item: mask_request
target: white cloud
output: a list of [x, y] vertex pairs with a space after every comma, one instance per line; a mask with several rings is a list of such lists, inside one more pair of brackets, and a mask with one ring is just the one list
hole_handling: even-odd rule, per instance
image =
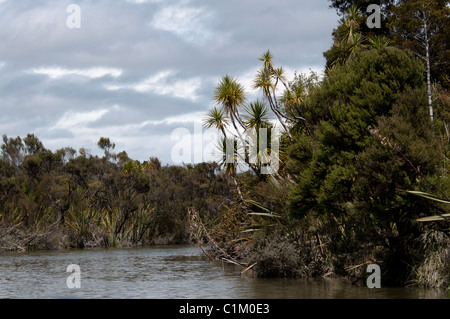
[[100, 78], [108, 75], [114, 77], [114, 78], [118, 77], [122, 74], [122, 70], [114, 68], [96, 67], [85, 69], [70, 69], [58, 67], [46, 67], [42, 68], [36, 68], [32, 70], [33, 73], [38, 74], [46, 75], [53, 79], [57, 79], [66, 76], [72, 75], [76, 75], [91, 78]]
[[164, 124], [168, 125], [175, 124], [198, 123], [201, 123], [202, 119], [205, 115], [206, 113], [202, 111], [200, 112], [195, 112], [184, 114], [173, 116], [167, 117], [161, 120], [152, 121], [148, 121], [144, 123], [147, 124], [154, 124], [152, 125]]
[[96, 110], [88, 112], [77, 112], [69, 111], [64, 114], [50, 130], [59, 129], [63, 129], [71, 131], [74, 131], [81, 127], [84, 127], [87, 123], [91, 123], [97, 121], [102, 118], [105, 114], [110, 111], [107, 109], [99, 109], [101, 110]]
[[132, 90], [141, 93], [153, 93], [159, 95], [167, 95], [188, 100], [195, 101], [199, 98], [196, 92], [201, 86], [201, 79], [197, 77], [181, 80], [172, 79], [176, 72], [169, 70], [165, 70], [140, 82], [132, 84], [127, 84], [123, 85], [119, 84], [115, 84], [105, 85], [105, 89], [113, 91], [123, 89]]
[[193, 43], [202, 44], [213, 35], [205, 23], [211, 18], [211, 13], [207, 11], [204, 7], [190, 7], [183, 4], [169, 6], [162, 9], [155, 14], [150, 25], [156, 29], [174, 33], [184, 40]]

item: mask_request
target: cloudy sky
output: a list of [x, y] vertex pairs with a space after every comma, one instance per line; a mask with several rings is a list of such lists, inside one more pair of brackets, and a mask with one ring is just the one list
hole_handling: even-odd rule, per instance
[[[326, 0], [116, 0], [57, 0], [0, 0], [0, 135], [25, 137], [27, 133], [33, 133], [51, 150], [69, 146], [77, 149], [84, 147], [94, 155], [101, 153], [96, 144], [100, 137], [109, 137], [116, 145], [116, 153], [125, 150], [131, 158], [142, 161], [157, 155], [164, 163], [172, 164], [180, 160], [173, 152], [182, 143], [191, 144], [192, 152], [183, 153], [182, 158], [191, 157], [191, 163], [208, 159], [203, 146], [215, 137], [201, 130], [201, 119], [213, 105], [213, 91], [220, 77], [227, 74], [237, 77], [248, 87], [249, 98], [257, 98], [257, 92], [252, 92], [250, 86], [255, 73], [260, 66], [259, 56], [269, 48], [274, 55], [274, 63], [285, 68], [292, 77], [293, 71], [306, 72], [311, 69], [321, 73], [325, 63], [322, 53], [331, 46], [331, 33], [339, 18]], [[80, 10], [80, 20], [70, 6], [74, 2]]]

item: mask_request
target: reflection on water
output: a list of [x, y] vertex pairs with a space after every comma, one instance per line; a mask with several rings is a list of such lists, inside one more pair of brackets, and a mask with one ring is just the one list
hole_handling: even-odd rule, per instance
[[[358, 287], [346, 282], [334, 279], [271, 279], [247, 278], [239, 275], [239, 269], [231, 265], [214, 264], [204, 258], [197, 247], [189, 246], [160, 246], [156, 247], [125, 249], [74, 250], [67, 251], [18, 253], [0, 255], [0, 298], [192, 298], [196, 299], [217, 298], [238, 298], [251, 299], [280, 298], [284, 299], [293, 298], [414, 298], [449, 298], [447, 294], [440, 290], [411, 288], [390, 288], [370, 289], [366, 287]], [[69, 289], [65, 283], [70, 273], [65, 272], [69, 264], [78, 264], [81, 269], [81, 289]]]

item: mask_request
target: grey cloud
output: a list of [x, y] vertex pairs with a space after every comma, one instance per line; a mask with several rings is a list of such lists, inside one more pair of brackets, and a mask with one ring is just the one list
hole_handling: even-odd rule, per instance
[[[53, 147], [69, 146], [96, 149], [95, 143], [101, 134], [110, 134], [118, 140], [116, 144], [138, 159], [147, 159], [150, 153], [170, 161], [170, 134], [174, 128], [184, 125], [162, 120], [173, 117], [204, 112], [212, 105], [213, 91], [217, 80], [226, 73], [241, 77], [261, 65], [257, 58], [268, 48], [275, 54], [275, 64], [297, 70], [324, 66], [323, 52], [331, 46], [331, 33], [339, 18], [329, 7], [327, 1], [259, 0], [238, 1], [182, 0], [159, 1], [125, 0], [118, 1], [100, 0], [95, 1], [81, 0], [75, 2], [81, 7], [81, 29], [68, 29], [66, 7], [74, 1], [32, 0], [0, 2], [2, 19], [0, 56], [0, 132], [13, 136], [34, 132]], [[58, 78], [31, 72], [31, 70], [57, 68], [82, 71]], [[80, 117], [75, 127], [54, 127], [69, 114]], [[112, 73], [96, 77], [85, 72], [99, 67], [122, 71], [119, 75]], [[156, 81], [145, 81], [165, 71], [172, 71], [171, 75]], [[95, 121], [96, 111], [107, 110]], [[141, 91], [134, 89], [139, 83], [146, 89]], [[118, 90], [108, 90], [107, 86], [117, 86]], [[83, 122], [83, 116], [88, 116], [89, 121]]]

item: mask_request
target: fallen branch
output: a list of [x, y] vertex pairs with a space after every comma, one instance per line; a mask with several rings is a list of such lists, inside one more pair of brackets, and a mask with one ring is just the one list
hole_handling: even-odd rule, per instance
[[243, 274], [252, 268], [258, 263], [256, 262], [254, 263], [245, 269], [241, 272], [241, 276]]
[[[241, 263], [236, 260], [220, 247], [210, 235], [200, 218], [199, 214], [194, 208], [190, 208], [188, 212], [190, 216], [190, 222], [189, 226], [191, 233], [196, 239], [197, 243], [204, 253], [212, 260], [216, 259], [220, 259], [223, 261], [227, 261], [238, 265], [242, 267], [246, 267], [248, 266]], [[207, 253], [201, 244], [203, 241], [201, 235], [205, 236], [210, 244], [216, 249], [214, 250], [221, 252], [221, 255], [215, 256], [215, 258], [209, 253]]]
[[381, 262], [379, 261], [369, 261], [356, 265], [345, 267], [345, 270], [348, 271], [355, 269], [368, 264], [379, 263]]

